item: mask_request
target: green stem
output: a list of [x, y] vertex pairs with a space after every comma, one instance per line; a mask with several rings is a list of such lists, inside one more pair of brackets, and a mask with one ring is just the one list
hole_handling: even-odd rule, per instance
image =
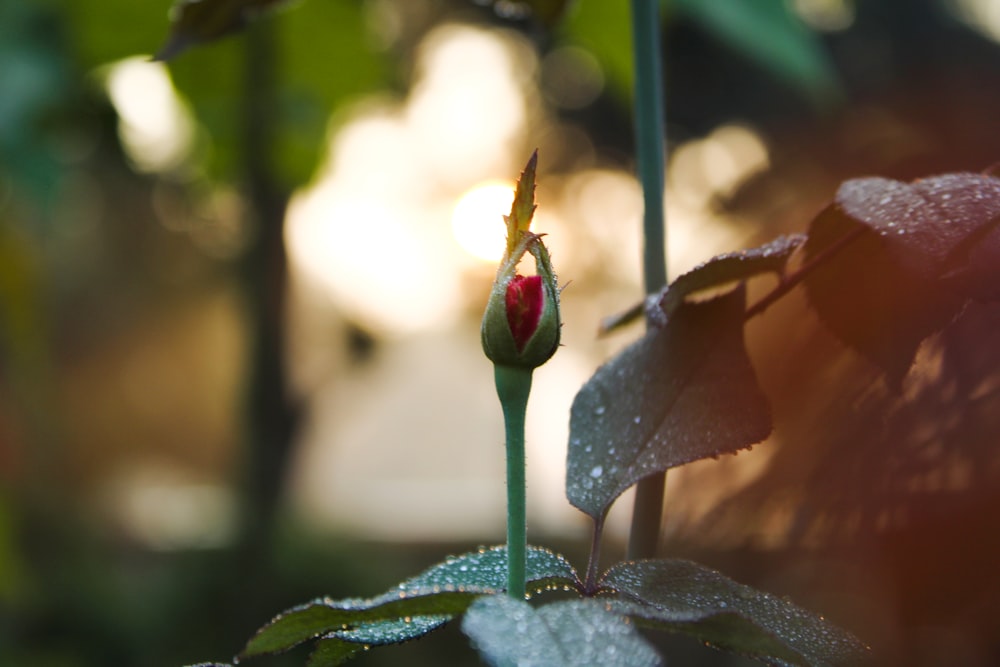
[[525, 414], [532, 381], [532, 369], [495, 365], [495, 381], [505, 420], [508, 513], [507, 520], [507, 542], [508, 564], [507, 593], [511, 598], [523, 600], [526, 592], [526, 563], [527, 543], [525, 457]]
[[[643, 232], [644, 236], [643, 270], [645, 294], [657, 293], [666, 283], [666, 239], [663, 190], [664, 186], [665, 160], [664, 107], [659, 35], [660, 31], [659, 0], [631, 0], [631, 9], [635, 82], [634, 109], [637, 167], [644, 198]], [[640, 481], [637, 487], [628, 550], [628, 558], [643, 558], [655, 556], [661, 520], [665, 474], [657, 474]]]

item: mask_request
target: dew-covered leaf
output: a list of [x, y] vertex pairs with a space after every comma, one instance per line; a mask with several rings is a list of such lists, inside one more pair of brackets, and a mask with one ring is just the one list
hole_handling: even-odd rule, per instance
[[782, 273], [792, 253], [804, 243], [806, 236], [796, 235], [781, 236], [766, 244], [755, 248], [718, 255], [681, 275], [659, 294], [658, 305], [663, 318], [667, 320], [685, 298], [694, 292], [750, 278], [763, 273]]
[[848, 216], [869, 226], [885, 240], [887, 253], [906, 271], [927, 280], [950, 277], [949, 285], [960, 297], [989, 298], [997, 294], [997, 280], [1000, 274], [1000, 178], [976, 173], [955, 173], [932, 177], [909, 184], [882, 178], [865, 178], [845, 182], [838, 191], [836, 204]]
[[615, 498], [643, 477], [695, 460], [738, 451], [764, 439], [771, 431], [770, 412], [744, 347], [743, 334], [745, 295], [741, 285], [730, 293], [702, 303], [681, 303], [664, 325], [651, 326], [645, 335], [598, 370], [579, 391], [572, 405], [567, 466], [567, 495], [571, 503], [596, 519], [603, 516]]
[[522, 667], [641, 667], [659, 665], [661, 661], [655, 650], [644, 640], [622, 614], [608, 612], [604, 604], [589, 599], [560, 602], [533, 609], [528, 603], [503, 596], [492, 596], [479, 599], [468, 609], [461, 628], [471, 639], [488, 664], [500, 667], [511, 665]]
[[284, 0], [177, 0], [171, 12], [171, 32], [167, 42], [156, 55], [157, 60], [166, 60], [175, 56], [191, 46], [209, 42], [239, 30], [263, 11]]
[[788, 601], [734, 581], [714, 570], [686, 560], [647, 560], [620, 563], [611, 568], [601, 580], [601, 586], [616, 592], [621, 598], [607, 602], [611, 610], [631, 616], [639, 622], [664, 630], [691, 635], [718, 648], [754, 658], [770, 664], [785, 664], [818, 666], [859, 665], [871, 660], [869, 651], [856, 637]]
[[362, 645], [333, 638], [324, 637], [317, 642], [306, 663], [306, 667], [336, 667], [346, 662], [363, 649]]
[[418, 638], [438, 628], [451, 619], [452, 615], [433, 615], [431, 616], [413, 616], [356, 624], [348, 629], [335, 631], [323, 636], [317, 643], [308, 660], [307, 667], [332, 667], [343, 663], [363, 648], [401, 643]]
[[809, 297], [824, 323], [842, 340], [862, 353], [885, 372], [890, 383], [897, 388], [908, 371], [920, 342], [948, 324], [970, 298], [985, 300], [1000, 297], [1000, 230], [1000, 179], [978, 174], [945, 174], [908, 184], [884, 178], [869, 178], [846, 181], [839, 190], [835, 202], [813, 221], [805, 247], [808, 259], [824, 258], [821, 264], [805, 278]]
[[683, 274], [658, 293], [649, 297], [645, 301], [624, 312], [602, 319], [599, 331], [602, 335], [636, 320], [649, 308], [652, 319], [664, 322], [687, 297], [698, 291], [720, 287], [733, 282], [748, 279], [763, 273], [774, 273], [782, 275], [791, 254], [805, 242], [806, 235], [783, 235], [764, 245], [750, 249], [718, 255]]
[[360, 650], [376, 646], [402, 643], [422, 636], [438, 628], [451, 619], [451, 615], [434, 615], [406, 617], [358, 624], [346, 630], [339, 630], [323, 636], [316, 644], [308, 659], [307, 667], [333, 667], [344, 663]]
[[[284, 651], [313, 638], [329, 636], [331, 641], [364, 644], [396, 643], [425, 634], [466, 609], [476, 596], [503, 592], [506, 582], [506, 547], [492, 547], [450, 558], [382, 595], [368, 599], [357, 598], [338, 600], [321, 598], [281, 613], [251, 639], [239, 657], [244, 658]], [[526, 564], [528, 588], [541, 589], [553, 586], [576, 586], [578, 579], [575, 571], [562, 556], [538, 547], [529, 547]]]

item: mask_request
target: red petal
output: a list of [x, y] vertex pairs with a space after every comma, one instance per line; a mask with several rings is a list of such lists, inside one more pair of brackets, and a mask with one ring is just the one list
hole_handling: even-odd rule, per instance
[[517, 274], [507, 287], [506, 294], [506, 307], [508, 321], [518, 352], [522, 351], [538, 327], [543, 308], [545, 298], [541, 276], [535, 275], [526, 277]]

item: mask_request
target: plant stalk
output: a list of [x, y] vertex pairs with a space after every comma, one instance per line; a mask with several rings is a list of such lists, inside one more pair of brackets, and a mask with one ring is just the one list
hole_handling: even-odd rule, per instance
[[505, 422], [507, 485], [507, 550], [508, 558], [507, 593], [511, 598], [524, 600], [526, 591], [526, 561], [527, 543], [525, 458], [525, 416], [532, 378], [532, 369], [494, 365], [496, 389], [501, 403]]
[[[660, 0], [631, 0], [631, 15], [635, 80], [634, 116], [637, 169], [642, 186], [644, 202], [643, 231], [644, 242], [643, 271], [645, 294], [657, 293], [666, 283], [667, 277], [665, 216], [664, 209], [665, 149], [663, 81], [660, 50]], [[628, 549], [629, 559], [655, 557], [658, 543], [665, 483], [665, 472], [639, 480], [636, 491]]]

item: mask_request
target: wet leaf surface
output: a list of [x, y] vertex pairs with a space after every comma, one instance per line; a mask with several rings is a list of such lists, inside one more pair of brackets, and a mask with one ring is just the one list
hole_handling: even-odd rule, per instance
[[[462, 613], [475, 598], [481, 595], [502, 592], [506, 583], [506, 547], [493, 547], [450, 558], [382, 595], [368, 599], [359, 598], [336, 600], [321, 598], [285, 611], [260, 630], [249, 642], [239, 657], [244, 658], [284, 651], [311, 639], [329, 636], [331, 645], [323, 649], [324, 654], [333, 654], [342, 649], [338, 642], [354, 643], [358, 645], [393, 643], [414, 638], [432, 630], [455, 615]], [[541, 589], [553, 586], [576, 586], [577, 574], [564, 558], [550, 551], [536, 547], [529, 547], [527, 559], [528, 588]]]
[[860, 641], [849, 633], [783, 599], [738, 583], [710, 568], [686, 560], [648, 560], [618, 563], [604, 575], [600, 585], [621, 594], [621, 599], [609, 602], [610, 609], [662, 630], [689, 634], [716, 647], [770, 663], [819, 666], [858, 665], [870, 661], [870, 653]]
[[651, 667], [662, 663], [656, 652], [621, 614], [609, 613], [603, 604], [594, 600], [580, 600], [554, 603], [535, 610], [529, 604], [502, 595], [478, 599], [470, 608], [463, 620], [462, 629], [472, 640], [488, 664], [499, 666], [515, 665], [523, 667]]
[[825, 324], [842, 340], [883, 369], [891, 386], [899, 387], [923, 339], [949, 325], [969, 299], [990, 300], [1000, 296], [1000, 231], [1000, 179], [978, 174], [946, 174], [909, 184], [882, 178], [855, 179], [842, 184], [835, 202], [813, 221], [805, 247], [807, 258], [815, 258], [849, 236], [855, 237], [805, 279], [810, 300]]
[[805, 235], [781, 236], [766, 244], [755, 248], [719, 255], [680, 276], [666, 289], [659, 295], [658, 304], [664, 323], [688, 295], [698, 291], [719, 286], [732, 282], [747, 279], [763, 273], [782, 273], [792, 253], [805, 242]]
[[599, 369], [576, 396], [571, 411], [567, 472], [567, 495], [571, 503], [594, 518], [600, 518], [620, 494], [643, 477], [687, 462], [738, 451], [766, 438], [771, 429], [770, 412], [747, 355], [743, 341], [744, 291], [741, 287], [728, 294], [706, 302], [679, 304], [665, 325], [651, 327], [646, 335]]

